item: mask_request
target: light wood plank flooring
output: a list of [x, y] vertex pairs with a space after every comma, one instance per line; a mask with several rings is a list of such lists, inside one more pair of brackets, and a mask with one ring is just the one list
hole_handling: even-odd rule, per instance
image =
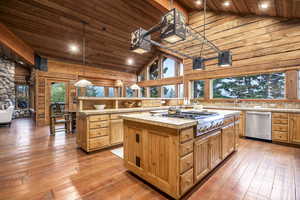
[[[107, 150], [91, 154], [87, 154], [76, 148], [74, 135], [57, 134], [56, 136], [49, 136], [49, 127], [36, 128], [30, 119], [14, 120], [11, 128], [5, 127], [0, 127], [0, 199], [6, 200], [15, 199], [43, 199], [47, 200], [56, 199], [111, 200], [132, 200], [165, 199], [169, 198], [126, 171], [122, 164], [122, 160]], [[242, 139], [239, 151], [234, 154], [209, 177], [188, 194], [183, 199], [204, 200], [229, 200], [233, 199], [254, 200], [258, 199], [300, 200], [300, 149], [296, 148], [249, 140]]]

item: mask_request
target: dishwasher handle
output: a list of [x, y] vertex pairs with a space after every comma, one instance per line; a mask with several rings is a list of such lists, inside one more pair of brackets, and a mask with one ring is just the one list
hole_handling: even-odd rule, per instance
[[271, 112], [255, 112], [249, 111], [251, 112], [247, 112], [247, 114], [252, 115], [260, 115], [271, 116]]

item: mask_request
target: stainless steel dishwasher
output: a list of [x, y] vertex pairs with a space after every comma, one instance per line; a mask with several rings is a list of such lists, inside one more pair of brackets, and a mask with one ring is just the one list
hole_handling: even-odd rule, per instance
[[267, 140], [271, 140], [272, 136], [271, 138], [271, 112], [246, 112], [246, 134], [245, 132], [246, 137], [261, 139]]

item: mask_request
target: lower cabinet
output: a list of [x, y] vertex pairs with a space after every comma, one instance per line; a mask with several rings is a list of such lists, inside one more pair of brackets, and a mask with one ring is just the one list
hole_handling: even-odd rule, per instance
[[110, 142], [112, 145], [117, 144], [119, 144], [123, 142], [123, 120], [121, 119], [116, 119], [114, 120], [110, 120]]
[[235, 150], [235, 130], [234, 123], [232, 123], [226, 126], [227, 127], [222, 128], [222, 155], [223, 159], [224, 159]]
[[217, 131], [217, 132], [212, 135], [211, 135], [206, 138], [200, 139], [194, 142], [194, 164], [195, 162], [194, 171], [194, 176], [195, 182], [199, 181], [210, 172], [210, 170], [214, 168], [223, 160], [222, 157], [222, 136], [221, 131]]
[[290, 114], [289, 124], [289, 128], [290, 142], [296, 144], [300, 144], [300, 114]]
[[210, 146], [208, 137], [203, 139], [200, 139], [195, 142], [194, 145], [194, 176], [195, 182], [199, 181], [200, 180], [206, 175], [209, 173], [210, 169], [210, 158], [209, 160], [210, 154]]

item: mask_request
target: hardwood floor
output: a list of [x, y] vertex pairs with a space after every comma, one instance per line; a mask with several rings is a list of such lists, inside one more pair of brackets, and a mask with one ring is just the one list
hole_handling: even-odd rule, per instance
[[[169, 199], [160, 193], [152, 187], [126, 171], [122, 164], [122, 160], [107, 150], [91, 154], [87, 154], [76, 148], [74, 135], [66, 136], [62, 133], [49, 137], [49, 127], [36, 128], [30, 120], [14, 120], [11, 128], [5, 127], [0, 127], [0, 199], [6, 200], [11, 199], [84, 199], [99, 200], [106, 199], [123, 200], [132, 199], [136, 200], [155, 199]], [[260, 199], [300, 200], [300, 149], [256, 141], [242, 139], [239, 151], [233, 155], [208, 178], [196, 187], [193, 192], [188, 195], [183, 199], [203, 200], [242, 199], [247, 200]]]

